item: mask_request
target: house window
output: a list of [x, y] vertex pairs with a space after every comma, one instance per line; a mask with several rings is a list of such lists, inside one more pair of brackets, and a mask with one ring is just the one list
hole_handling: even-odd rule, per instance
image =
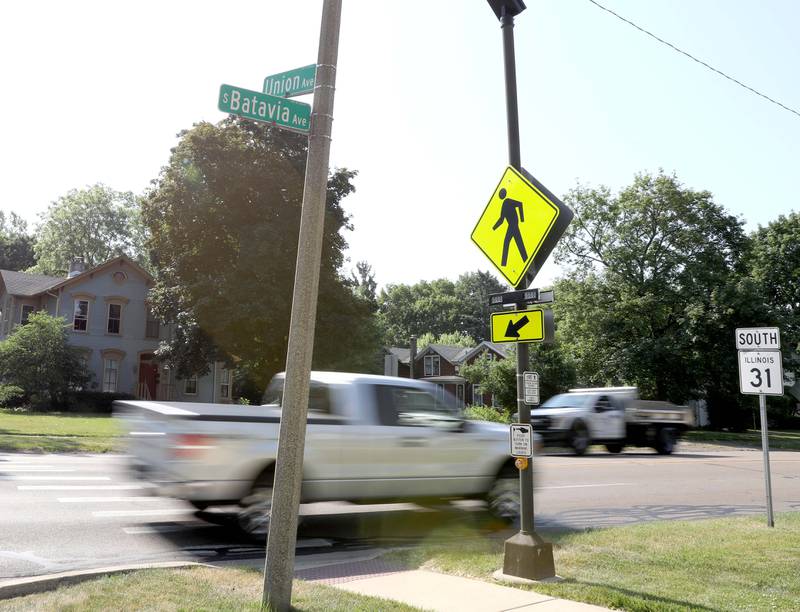
[[23, 326], [28, 323], [29, 316], [34, 312], [34, 306], [28, 305], [22, 305], [21, 310], [21, 317], [20, 321]]
[[230, 397], [230, 371], [227, 369], [222, 369], [220, 372], [220, 397], [226, 399]]
[[159, 322], [148, 307], [146, 315], [146, 323], [145, 338], [151, 338], [158, 339], [160, 335], [160, 326]]
[[119, 360], [112, 358], [104, 358], [103, 385], [103, 392], [112, 392], [110, 393], [117, 392], [119, 368]]
[[445, 385], [443, 384], [437, 384], [437, 389], [436, 396], [437, 400], [442, 401], [444, 400], [445, 394]]
[[480, 385], [474, 385], [472, 390], [473, 392], [473, 397], [472, 406], [483, 406], [483, 391]]
[[110, 334], [120, 334], [121, 322], [121, 312], [122, 306], [119, 304], [114, 304], [112, 303], [108, 305], [108, 311], [107, 332]]
[[438, 355], [429, 355], [424, 357], [424, 376], [428, 377], [431, 376], [440, 376], [440, 359]]
[[75, 300], [74, 305], [73, 329], [76, 331], [87, 331], [88, 323], [88, 316], [89, 304], [88, 300]]
[[184, 395], [197, 395], [197, 376], [193, 376], [184, 380]]

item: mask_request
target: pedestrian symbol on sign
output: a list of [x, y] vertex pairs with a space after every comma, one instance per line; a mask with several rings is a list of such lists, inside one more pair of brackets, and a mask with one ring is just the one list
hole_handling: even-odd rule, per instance
[[496, 231], [502, 224], [504, 220], [507, 224], [506, 233], [504, 239], [501, 266], [506, 266], [508, 258], [508, 250], [510, 242], [513, 239], [523, 261], [527, 260], [527, 255], [523, 239], [520, 233], [519, 224], [524, 222], [524, 213], [522, 203], [507, 196], [507, 192], [505, 188], [501, 188], [498, 194], [499, 198], [503, 200], [500, 217], [494, 225], [492, 229]]

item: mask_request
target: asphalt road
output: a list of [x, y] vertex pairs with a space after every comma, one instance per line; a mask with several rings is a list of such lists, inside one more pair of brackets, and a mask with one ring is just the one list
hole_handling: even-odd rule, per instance
[[[257, 565], [263, 558], [263, 547], [239, 535], [224, 512], [198, 518], [195, 511], [180, 501], [147, 496], [141, 484], [131, 480], [125, 472], [125, 456], [106, 456], [0, 454], [0, 582], [11, 578], [124, 563], [184, 560], [215, 562], [247, 560]], [[576, 529], [624, 524], [651, 520], [692, 519], [765, 513], [764, 486], [761, 451], [731, 449], [700, 452], [686, 446], [668, 458], [649, 453], [599, 454], [581, 457], [551, 455], [537, 458], [536, 529]], [[369, 506], [329, 503], [304, 506], [297, 551], [298, 567], [312, 567], [336, 562], [366, 560], [390, 547], [422, 540], [436, 527], [467, 522], [490, 536], [498, 533], [478, 502], [460, 502], [445, 510], [425, 508], [404, 504]], [[775, 512], [800, 509], [800, 452], [772, 451], [771, 460]]]

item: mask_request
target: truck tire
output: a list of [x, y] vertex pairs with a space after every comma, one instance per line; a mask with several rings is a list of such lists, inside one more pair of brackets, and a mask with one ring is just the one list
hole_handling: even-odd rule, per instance
[[588, 429], [582, 421], [576, 421], [572, 426], [570, 438], [570, 445], [575, 455], [581, 456], [585, 454], [590, 444], [590, 438]]
[[606, 443], [605, 446], [608, 452], [613, 454], [617, 454], [621, 453], [625, 445], [622, 443], [616, 442], [614, 443]]
[[519, 520], [521, 503], [520, 496], [520, 481], [517, 469], [504, 466], [493, 482], [492, 486], [486, 496], [488, 510], [491, 516], [505, 523], [514, 523]]
[[656, 443], [654, 447], [659, 454], [666, 455], [672, 454], [674, 449], [677, 437], [675, 429], [670, 427], [663, 427], [656, 433]]
[[250, 491], [239, 503], [240, 508], [236, 516], [238, 528], [249, 537], [264, 541], [269, 529], [273, 491], [274, 475], [274, 469], [272, 466], [262, 471], [255, 480]]

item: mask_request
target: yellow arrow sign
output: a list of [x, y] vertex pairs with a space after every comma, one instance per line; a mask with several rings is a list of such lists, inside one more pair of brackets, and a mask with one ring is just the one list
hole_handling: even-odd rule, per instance
[[545, 334], [544, 314], [542, 310], [524, 310], [494, 313], [491, 316], [491, 334], [492, 342], [538, 342], [544, 340]]
[[572, 218], [572, 211], [567, 207], [534, 178], [523, 170], [519, 171], [509, 165], [506, 170], [471, 234], [472, 239], [509, 283], [516, 287], [527, 277], [526, 287], [539, 270]]

